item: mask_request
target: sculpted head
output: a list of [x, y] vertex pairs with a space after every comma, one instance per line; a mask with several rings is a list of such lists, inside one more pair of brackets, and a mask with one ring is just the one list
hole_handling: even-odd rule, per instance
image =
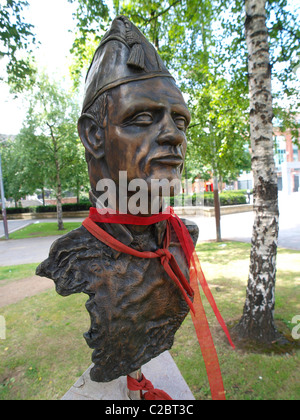
[[96, 52], [86, 80], [86, 92], [83, 111], [78, 123], [79, 134], [85, 148], [92, 190], [95, 196], [98, 180], [106, 178], [111, 179], [118, 185], [120, 171], [127, 171], [127, 180], [144, 179], [150, 192], [152, 179], [165, 179], [169, 181], [181, 179], [186, 149], [186, 130], [190, 121], [190, 115], [182, 95], [175, 82], [157, 54], [154, 48], [135, 27], [126, 18], [122, 17], [114, 20], [111, 30], [105, 36]]

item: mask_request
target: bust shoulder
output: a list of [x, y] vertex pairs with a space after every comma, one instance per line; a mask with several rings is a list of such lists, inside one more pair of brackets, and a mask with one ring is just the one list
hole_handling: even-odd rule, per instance
[[[91, 283], [105, 270], [109, 270], [113, 269], [121, 271], [124, 269], [121, 265], [121, 261], [117, 261], [119, 254], [107, 246], [97, 239], [82, 226], [70, 232], [55, 241], [52, 245], [50, 249], [48, 258], [39, 265], [36, 270], [36, 274], [40, 276], [52, 279], [55, 283], [57, 292], [64, 297], [74, 293], [84, 292], [89, 294]], [[195, 247], [197, 242], [199, 230], [196, 224], [186, 219], [182, 219], [190, 234]], [[121, 242], [126, 238], [126, 234], [124, 238], [120, 238]]]
[[63, 296], [84, 291], [87, 286], [87, 276], [83, 276], [79, 275], [79, 267], [85, 259], [91, 261], [94, 257], [101, 258], [103, 251], [103, 244], [95, 238], [82, 226], [57, 239], [53, 244], [50, 249], [48, 258], [39, 265], [36, 270], [36, 274], [40, 276], [50, 278], [55, 282], [57, 292]]
[[199, 230], [198, 226], [195, 222], [185, 219], [181, 219], [185, 225], [190, 234], [191, 237], [194, 244], [195, 247], [199, 236]]

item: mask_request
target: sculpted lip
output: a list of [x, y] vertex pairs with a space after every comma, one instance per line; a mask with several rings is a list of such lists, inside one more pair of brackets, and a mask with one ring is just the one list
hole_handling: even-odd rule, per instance
[[166, 155], [164, 156], [159, 156], [153, 159], [154, 162], [156, 162], [171, 166], [178, 166], [182, 164], [183, 162], [183, 158], [179, 155]]

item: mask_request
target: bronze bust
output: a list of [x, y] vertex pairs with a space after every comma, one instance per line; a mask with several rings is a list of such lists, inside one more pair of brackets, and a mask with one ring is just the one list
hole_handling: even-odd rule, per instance
[[[107, 179], [114, 181], [118, 193], [120, 171], [127, 171], [127, 183], [135, 179], [145, 180], [150, 195], [152, 179], [180, 180], [186, 151], [186, 129], [190, 121], [190, 114], [180, 91], [154, 48], [137, 28], [124, 16], [115, 19], [96, 51], [87, 75], [83, 110], [78, 122], [79, 135], [85, 148], [91, 186], [90, 199], [95, 208], [99, 197], [97, 185], [100, 180]], [[88, 345], [93, 349], [91, 379], [98, 382], [106, 382], [131, 373], [173, 345], [174, 336], [190, 309], [181, 292], [157, 259], [142, 259], [114, 250], [93, 236], [83, 225], [82, 226], [57, 240], [51, 247], [49, 257], [37, 269], [37, 274], [54, 280], [57, 292], [63, 296], [83, 292], [89, 296], [86, 306], [91, 318], [91, 327], [84, 335]], [[166, 234], [166, 222], [162, 221], [149, 226], [101, 223], [101, 228], [125, 245], [140, 251], [155, 251], [161, 248]], [[176, 235], [171, 230], [169, 249], [185, 277], [189, 280], [189, 267]], [[184, 221], [195, 245], [198, 237], [198, 227], [194, 224]], [[117, 198], [115, 210], [120, 210], [120, 202]], [[150, 207], [144, 217], [151, 215]]]

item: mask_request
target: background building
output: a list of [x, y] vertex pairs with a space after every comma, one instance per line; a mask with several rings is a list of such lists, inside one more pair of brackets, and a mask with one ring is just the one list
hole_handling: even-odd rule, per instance
[[[274, 141], [275, 145], [275, 160], [278, 177], [278, 183], [279, 191], [282, 191], [284, 193], [289, 194], [300, 191], [300, 151], [297, 145], [292, 141], [294, 140], [292, 134], [290, 130], [288, 130], [283, 134], [279, 129], [275, 129]], [[300, 132], [299, 134], [298, 143], [300, 139]]]

